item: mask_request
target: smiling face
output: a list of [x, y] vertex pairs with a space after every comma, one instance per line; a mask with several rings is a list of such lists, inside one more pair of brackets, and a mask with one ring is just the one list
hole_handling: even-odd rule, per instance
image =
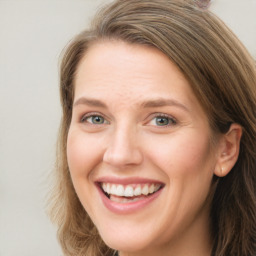
[[79, 66], [77, 71], [72, 119], [68, 135], [67, 148], [68, 162], [73, 183], [77, 194], [82, 204], [96, 226], [101, 236], [109, 247], [119, 250], [123, 256], [128, 252], [132, 255], [171, 255], [171, 251], [175, 255], [210, 255], [211, 239], [209, 235], [209, 195], [213, 173], [217, 162], [216, 156], [217, 146], [213, 147], [210, 142], [211, 132], [206, 115], [192, 91], [188, 82], [176, 66], [160, 51], [144, 46], [132, 45], [121, 42], [106, 41], [91, 46]]

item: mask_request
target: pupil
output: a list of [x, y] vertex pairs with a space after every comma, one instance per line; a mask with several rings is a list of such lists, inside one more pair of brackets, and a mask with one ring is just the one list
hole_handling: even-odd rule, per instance
[[158, 125], [163, 126], [164, 125], [168, 125], [169, 122], [167, 118], [162, 117], [158, 117], [156, 121]]
[[94, 116], [96, 117], [93, 117], [92, 121], [94, 122], [92, 123], [102, 123], [102, 118], [98, 116]]

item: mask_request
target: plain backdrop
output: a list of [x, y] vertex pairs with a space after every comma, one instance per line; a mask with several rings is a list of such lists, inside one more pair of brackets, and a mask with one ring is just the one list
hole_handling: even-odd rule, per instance
[[[71, 38], [83, 29], [87, 27], [97, 7], [110, 0], [0, 0], [0, 256], [57, 256], [62, 255], [60, 248], [56, 240], [56, 231], [45, 214], [45, 198], [49, 187], [47, 178], [54, 164], [56, 136], [60, 119], [60, 109], [58, 91], [58, 58], [61, 51]], [[244, 43], [256, 59], [256, 0], [214, 0], [210, 8], [225, 21]]]

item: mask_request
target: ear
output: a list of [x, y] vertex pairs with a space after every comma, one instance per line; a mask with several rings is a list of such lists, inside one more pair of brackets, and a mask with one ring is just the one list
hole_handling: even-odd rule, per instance
[[225, 134], [221, 136], [219, 143], [219, 147], [217, 155], [217, 163], [215, 167], [214, 173], [216, 176], [223, 177], [227, 175], [231, 170], [235, 164], [238, 158], [239, 154], [241, 135], [242, 137], [242, 128], [240, 125], [233, 123], [230, 127], [229, 131]]

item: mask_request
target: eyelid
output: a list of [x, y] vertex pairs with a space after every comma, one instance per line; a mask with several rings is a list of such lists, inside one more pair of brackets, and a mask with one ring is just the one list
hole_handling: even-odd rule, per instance
[[171, 123], [167, 125], [159, 126], [155, 125], [153, 125], [158, 127], [161, 128], [165, 128], [170, 126], [177, 125], [178, 122], [177, 119], [172, 116], [172, 115], [164, 113], [161, 113], [157, 112], [159, 113], [154, 113], [150, 115], [148, 119], [150, 120], [147, 123], [147, 124], [151, 122], [151, 120], [152, 122], [154, 118], [158, 117], [162, 117], [167, 118], [171, 120]]
[[[110, 124], [110, 121], [108, 121], [108, 118], [103, 114], [99, 112], [89, 112], [84, 114], [79, 118], [79, 122], [82, 123], [86, 123], [90, 125], [94, 125], [98, 126], [108, 124]], [[171, 122], [167, 125], [160, 126], [154, 125], [151, 126], [156, 126], [159, 128], [166, 128], [166, 127], [175, 125], [178, 123], [177, 119], [172, 116], [172, 115], [164, 113], [158, 112], [157, 112], [155, 113], [150, 114], [148, 118], [147, 117], [146, 125], [150, 123], [153, 119], [157, 117], [161, 117], [168, 118], [170, 121]], [[92, 117], [95, 116], [99, 116], [105, 119], [103, 124], [95, 124], [88, 122], [86, 122], [86, 118]]]
[[[82, 115], [79, 119], [80, 123], [84, 123], [86, 122], [85, 118], [86, 119], [90, 117], [97, 116], [104, 118], [105, 119], [103, 120], [107, 122], [102, 124], [98, 124], [96, 125], [98, 126], [106, 124], [109, 124], [110, 123], [105, 116], [106, 115], [101, 114], [103, 113], [95, 112], [89, 112], [87, 113]], [[94, 124], [87, 122], [87, 124], [94, 125], [95, 125], [97, 124]]]

